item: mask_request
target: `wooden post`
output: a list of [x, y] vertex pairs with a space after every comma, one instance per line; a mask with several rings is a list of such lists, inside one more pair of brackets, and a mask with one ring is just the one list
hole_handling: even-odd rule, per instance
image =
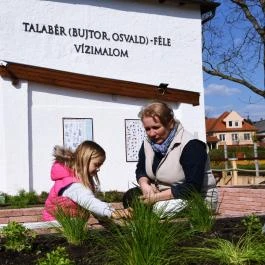
[[225, 142], [224, 144], [224, 151], [225, 165], [225, 170], [229, 169], [228, 168], [228, 162], [227, 161], [228, 157], [227, 150], [227, 146]]
[[253, 183], [258, 184], [256, 183], [257, 181], [257, 177], [259, 177], [259, 164], [257, 158], [258, 158], [257, 147], [257, 143], [254, 143], [254, 152], [255, 162], [254, 160], [255, 166], [256, 175], [255, 182]]
[[238, 183], [238, 176], [237, 165], [236, 160], [237, 162], [237, 158], [230, 158], [229, 160], [231, 161], [232, 167], [232, 171], [233, 169], [232, 174], [232, 185], [237, 185]]

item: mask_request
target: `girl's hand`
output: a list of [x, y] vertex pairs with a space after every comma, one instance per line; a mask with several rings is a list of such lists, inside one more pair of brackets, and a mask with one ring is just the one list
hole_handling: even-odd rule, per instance
[[112, 212], [111, 217], [111, 218], [116, 219], [131, 218], [132, 214], [132, 208], [127, 208], [125, 209], [117, 209]]

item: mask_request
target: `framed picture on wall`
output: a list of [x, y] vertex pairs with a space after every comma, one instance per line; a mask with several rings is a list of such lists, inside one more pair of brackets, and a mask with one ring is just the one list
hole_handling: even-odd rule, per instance
[[91, 118], [64, 118], [62, 119], [63, 123], [63, 143], [65, 147], [70, 148], [74, 151], [78, 145], [82, 142], [86, 140], [93, 140], [93, 119]]
[[142, 123], [140, 119], [125, 119], [125, 132], [126, 152], [126, 161], [129, 162], [134, 162], [138, 161], [138, 153], [145, 135], [145, 131], [142, 125]]

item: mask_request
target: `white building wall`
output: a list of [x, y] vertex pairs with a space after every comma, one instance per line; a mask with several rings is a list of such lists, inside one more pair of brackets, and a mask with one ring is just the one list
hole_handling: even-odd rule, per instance
[[[203, 88], [201, 62], [201, 24], [199, 7], [177, 6], [170, 4], [160, 4], [150, 1], [77, 1], [50, 1], [28, 0], [0, 0], [0, 60], [8, 61], [91, 75], [155, 85], [166, 82], [171, 87], [200, 93], [200, 107], [187, 104], [172, 104], [177, 118], [199, 139], [205, 140]], [[18, 90], [10, 82], [2, 80], [0, 94], [0, 119], [1, 135], [0, 167], [1, 181], [0, 190], [13, 194], [22, 188], [38, 191], [49, 190], [51, 183], [49, 179], [50, 166], [52, 162], [52, 150], [54, 145], [63, 143], [62, 117], [81, 118], [93, 118], [94, 140], [103, 146], [107, 154], [107, 159], [102, 168], [100, 175], [103, 190], [126, 190], [134, 180], [135, 162], [126, 162], [125, 151], [125, 136], [124, 119], [136, 119], [140, 108], [148, 100], [133, 99], [107, 95], [70, 90], [33, 83], [22, 82]], [[77, 53], [75, 46], [83, 45], [125, 50], [129, 57], [125, 58]], [[73, 28], [84, 28], [105, 32], [109, 39], [85, 39], [70, 36], [68, 31]], [[142, 36], [148, 41], [148, 45], [114, 41], [114, 33]], [[36, 32], [36, 24], [47, 27], [57, 25], [65, 32], [66, 36], [53, 34], [39, 33], [29, 30], [31, 22]], [[154, 45], [154, 42], [160, 35], [165, 45]]]
[[13, 192], [22, 189], [29, 190], [29, 164], [28, 157], [29, 159], [28, 115], [28, 87], [26, 82], [21, 82], [17, 88], [16, 88], [8, 81], [1, 80], [0, 92], [2, 100], [1, 110], [1, 142], [1, 163], [1, 173], [0, 190], [3, 191]]

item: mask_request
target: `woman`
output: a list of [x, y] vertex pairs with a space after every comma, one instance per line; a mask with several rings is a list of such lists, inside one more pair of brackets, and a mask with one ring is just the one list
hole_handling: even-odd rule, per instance
[[142, 145], [139, 152], [139, 158], [136, 170], [136, 178], [140, 187], [134, 188], [125, 193], [123, 201], [125, 208], [131, 205], [132, 200], [136, 194], [141, 194], [140, 198], [144, 203], [154, 205], [155, 210], [167, 212], [177, 212], [185, 207], [185, 201], [191, 192], [200, 192], [212, 209], [216, 209], [218, 199], [215, 179], [210, 168], [209, 157], [208, 159], [206, 144], [201, 141], [196, 139], [188, 132], [183, 127], [179, 121], [175, 120], [173, 111], [166, 103], [160, 102], [155, 102], [143, 107], [138, 116], [141, 120], [147, 136]]

